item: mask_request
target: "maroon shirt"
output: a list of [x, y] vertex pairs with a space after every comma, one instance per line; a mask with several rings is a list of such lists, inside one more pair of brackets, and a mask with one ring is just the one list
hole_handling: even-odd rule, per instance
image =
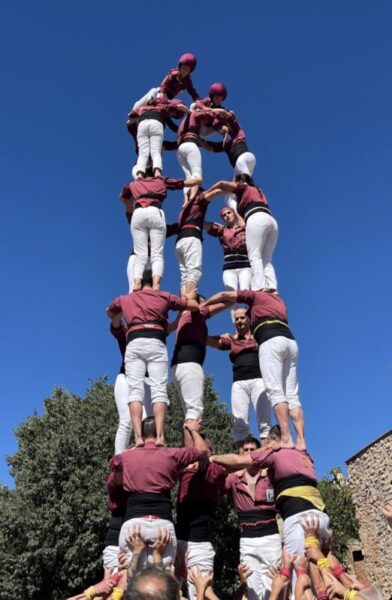
[[273, 486], [267, 474], [262, 474], [262, 470], [259, 471], [256, 481], [254, 499], [251, 495], [247, 485], [246, 470], [235, 473], [229, 474], [226, 479], [225, 487], [226, 491], [230, 492], [232, 496], [234, 507], [236, 511], [270, 510], [275, 510], [274, 499], [274, 491]]
[[139, 121], [149, 118], [159, 120], [164, 126], [169, 118], [181, 118], [184, 114], [184, 110], [179, 110], [179, 106], [183, 104], [183, 103], [177, 100], [170, 100], [166, 98], [157, 98], [152, 101], [131, 112], [130, 118], [138, 118]]
[[219, 341], [220, 348], [223, 350], [230, 350], [230, 359], [234, 362], [240, 353], [244, 352], [253, 350], [257, 351], [258, 347], [256, 342], [252, 336], [248, 337], [242, 337], [238, 334], [236, 335], [224, 336], [220, 336]]
[[191, 141], [199, 145], [199, 137], [202, 124], [211, 127], [214, 119], [214, 110], [203, 110], [193, 111], [187, 115], [180, 123], [177, 133], [177, 141], [179, 146], [182, 143]]
[[234, 191], [238, 201], [238, 213], [246, 219], [250, 211], [254, 212], [255, 209], [259, 208], [264, 209], [265, 212], [269, 212], [269, 207], [267, 199], [260, 188], [252, 186], [240, 181], [236, 183], [236, 188]]
[[207, 231], [212, 237], [218, 237], [220, 243], [223, 249], [225, 254], [234, 251], [238, 251], [238, 250], [246, 252], [245, 229], [242, 225], [234, 225], [231, 227], [223, 226], [215, 222], [211, 223], [210, 227]]
[[220, 336], [219, 341], [220, 350], [230, 350], [230, 359], [233, 365], [233, 382], [254, 379], [258, 379], [262, 377], [260, 369], [258, 353], [258, 346], [252, 335], [248, 337], [238, 335], [232, 336]]
[[174, 224], [169, 227], [167, 236], [177, 233], [177, 238], [176, 242], [185, 237], [195, 237], [202, 240], [202, 233], [205, 216], [209, 203], [205, 198], [205, 192], [199, 192], [193, 199], [189, 200], [180, 212], [177, 224]]
[[126, 330], [122, 324], [116, 328], [111, 323], [110, 330], [111, 334], [114, 336], [118, 343], [119, 350], [122, 357], [122, 361], [119, 373], [125, 374], [125, 365], [124, 360], [126, 348]]
[[197, 311], [192, 312], [190, 311], [184, 311], [181, 315], [177, 326], [176, 341], [176, 345], [185, 342], [194, 342], [206, 346], [207, 342], [208, 331], [206, 321], [210, 316], [210, 310], [208, 306], [203, 306]]
[[267, 448], [256, 450], [250, 453], [251, 458], [254, 465], [261, 469], [268, 468], [271, 481], [274, 483], [284, 478], [294, 475], [304, 475], [313, 480], [317, 481], [317, 475], [314, 466], [313, 459], [307, 451], [301, 451], [294, 448], [281, 448], [277, 450]]
[[229, 132], [228, 133], [230, 137], [223, 145], [226, 151], [227, 147], [237, 143], [237, 142], [246, 140], [245, 134], [235, 116], [233, 112], [227, 114], [223, 113], [216, 113], [214, 119], [213, 128], [219, 131], [224, 125], [228, 127]]
[[126, 451], [114, 457], [111, 463], [111, 469], [115, 476], [116, 481], [115, 486], [123, 488], [127, 492], [150, 493], [159, 494], [171, 490], [176, 483], [182, 471], [185, 467], [199, 459], [201, 453], [195, 448], [174, 448], [156, 447], [153, 442], [147, 441], [145, 446]]
[[160, 91], [166, 95], [170, 99], [171, 99], [178, 95], [181, 91], [186, 90], [190, 95], [195, 102], [199, 97], [199, 95], [193, 85], [192, 79], [190, 74], [183, 78], [180, 78], [179, 69], [173, 67], [165, 77], [162, 82], [160, 86]]
[[237, 292], [237, 301], [248, 304], [249, 308], [252, 332], [259, 346], [263, 343], [274, 337], [285, 337], [291, 339], [295, 339], [287, 324], [287, 309], [285, 304], [281, 298], [274, 293], [263, 291], [257, 291], [241, 290]]
[[139, 331], [145, 334], [151, 330], [158, 330], [166, 333], [168, 312], [170, 310], [185, 310], [187, 307], [187, 300], [164, 291], [155, 291], [148, 288], [140, 291], [135, 291], [127, 295], [120, 296], [111, 302], [108, 309], [111, 313], [116, 314], [122, 313], [127, 324], [127, 334]]
[[214, 463], [209, 463], [207, 470], [200, 470], [197, 464], [191, 466], [185, 470], [181, 476], [178, 497], [178, 502], [181, 503], [187, 500], [191, 501], [204, 500], [210, 500], [216, 503], [220, 502], [224, 493], [225, 489], [226, 470], [221, 466]]
[[128, 187], [132, 196], [135, 201], [135, 207], [146, 207], [152, 205], [156, 206], [160, 208], [167, 195], [167, 190], [176, 190], [183, 189], [184, 185], [184, 181], [181, 179], [176, 179], [164, 177], [145, 177], [129, 183]]

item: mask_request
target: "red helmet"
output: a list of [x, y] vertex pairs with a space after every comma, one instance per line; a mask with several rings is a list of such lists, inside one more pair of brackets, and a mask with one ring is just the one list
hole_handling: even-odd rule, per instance
[[190, 53], [184, 53], [180, 58], [178, 62], [179, 66], [184, 65], [186, 65], [190, 67], [191, 71], [192, 71], [196, 68], [197, 60], [196, 56], [194, 54]]
[[209, 93], [210, 98], [211, 98], [216, 95], [221, 96], [225, 99], [227, 95], [227, 90], [224, 84], [220, 83], [213, 83], [210, 88]]

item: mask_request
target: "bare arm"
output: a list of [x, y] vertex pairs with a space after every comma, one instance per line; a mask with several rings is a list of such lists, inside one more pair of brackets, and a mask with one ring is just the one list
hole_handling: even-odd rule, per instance
[[207, 338], [207, 345], [216, 349], [220, 349], [220, 345], [219, 342], [220, 336], [212, 336], [208, 335]]
[[236, 182], [221, 180], [217, 182], [206, 191], [210, 192], [214, 190], [219, 189], [224, 192], [231, 192], [235, 191], [237, 187], [237, 183]]
[[248, 467], [252, 465], [252, 460], [248, 453], [248, 455], [227, 454], [222, 455], [214, 455], [210, 457], [210, 462], [214, 462], [221, 465], [225, 467], [232, 467], [243, 468]]
[[175, 320], [169, 323], [167, 329], [168, 333], [171, 333], [177, 329], [177, 326], [181, 315], [180, 311], [176, 316]]
[[234, 304], [237, 300], [237, 291], [222, 291], [215, 294], [208, 299], [204, 304], [204, 306], [208, 306], [218, 304], [223, 302], [228, 305]]
[[207, 221], [204, 221], [203, 226], [204, 230], [209, 231], [212, 225], [212, 223]]
[[238, 225], [245, 228], [245, 221], [239, 214], [235, 209], [235, 214], [237, 222]]
[[214, 304], [214, 305], [210, 307], [209, 311], [210, 317], [211, 317], [221, 312], [231, 306], [233, 304], [230, 302], [222, 302], [220, 303]]
[[204, 194], [206, 201], [210, 202], [212, 200], [218, 196], [222, 194], [222, 190], [217, 188], [218, 189], [213, 190], [209, 190]]

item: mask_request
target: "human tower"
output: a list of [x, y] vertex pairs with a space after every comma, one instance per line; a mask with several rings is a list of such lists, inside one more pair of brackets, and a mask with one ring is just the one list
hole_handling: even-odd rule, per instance
[[[128, 551], [137, 535], [143, 540], [147, 566], [149, 542], [158, 538], [161, 526], [167, 532], [165, 564], [173, 564], [176, 555], [176, 535], [171, 517], [170, 490], [181, 476], [177, 519], [177, 537], [186, 544], [185, 564], [211, 569], [214, 554], [211, 542], [210, 517], [222, 494], [231, 487], [235, 506], [241, 521], [241, 559], [274, 550], [270, 563], [278, 561], [281, 555], [281, 542], [275, 519], [274, 485], [264, 473], [250, 483], [255, 491], [250, 506], [237, 497], [242, 484], [228, 475], [227, 468], [237, 465], [249, 467], [249, 477], [254, 478], [251, 464], [235, 455], [211, 456], [208, 468], [200, 466], [199, 459], [212, 453], [210, 443], [199, 434], [203, 424], [204, 362], [207, 346], [229, 352], [233, 375], [231, 406], [234, 419], [233, 442], [243, 452], [265, 446], [269, 451], [279, 437], [279, 449], [288, 453], [282, 474], [294, 469], [294, 486], [299, 472], [308, 485], [295, 488], [302, 496], [295, 499], [295, 513], [311, 507], [323, 510], [310, 491], [316, 483], [314, 468], [306, 452], [303, 411], [298, 396], [297, 369], [298, 347], [288, 324], [286, 306], [279, 294], [273, 256], [278, 236], [278, 228], [265, 195], [252, 179], [257, 159], [248, 149], [245, 134], [234, 113], [224, 105], [228, 94], [224, 83], [212, 83], [206, 97], [200, 98], [190, 77], [196, 67], [196, 57], [188, 52], [180, 57], [177, 67], [170, 70], [161, 83], [136, 102], [128, 116], [127, 127], [135, 141], [137, 157], [132, 171], [133, 181], [123, 187], [119, 198], [125, 206], [134, 248], [127, 266], [129, 292], [114, 299], [107, 308], [112, 333], [118, 341], [123, 360], [115, 385], [115, 399], [119, 415], [119, 422], [108, 484], [112, 517], [104, 555], [105, 567], [113, 569], [118, 565], [118, 547]], [[170, 368], [184, 411], [184, 448], [165, 448], [165, 419], [169, 402], [167, 389], [169, 362], [165, 338], [174, 331], [176, 340]], [[198, 291], [202, 273], [203, 231], [219, 239], [223, 252], [223, 289], [206, 300]], [[203, 188], [202, 150], [226, 153], [233, 170], [232, 181], [221, 180]], [[176, 235], [175, 251], [180, 271], [180, 291], [177, 295], [161, 289], [164, 267], [164, 249], [166, 237]], [[207, 319], [230, 307], [235, 330], [233, 334], [208, 335]], [[166, 225], [164, 201], [170, 190], [183, 190], [183, 203], [176, 223]], [[162, 149], [175, 150], [184, 178], [168, 178], [163, 168]], [[251, 598], [264, 597], [268, 586], [260, 575], [263, 560], [258, 556]], [[209, 203], [220, 195], [225, 198], [221, 212], [222, 224], [205, 220]], [[249, 406], [253, 403], [260, 439], [249, 438]], [[177, 141], [163, 141], [166, 126], [177, 132]], [[190, 107], [175, 97], [186, 89], [193, 101]], [[255, 464], [272, 468], [273, 463], [263, 455]], [[279, 425], [278, 433], [270, 425], [271, 408]], [[127, 451], [132, 429], [135, 442], [131, 451]], [[179, 313], [171, 323], [167, 318], [170, 310]], [[188, 595], [193, 599], [194, 591], [189, 583]], [[290, 420], [296, 435], [294, 440], [291, 435]]]

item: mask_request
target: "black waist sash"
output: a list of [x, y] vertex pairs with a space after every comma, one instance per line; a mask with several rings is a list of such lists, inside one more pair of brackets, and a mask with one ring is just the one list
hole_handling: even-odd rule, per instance
[[[142, 338], [157, 339], [166, 344], [166, 332], [162, 320], [156, 319], [158, 320], [148, 320], [144, 322], [139, 322], [135, 321], [127, 324], [128, 329], [126, 337], [126, 342], [127, 344], [135, 339]], [[143, 328], [142, 325], [158, 325], [162, 328], [151, 328], [147, 327]], [[136, 327], [139, 329], [132, 329]]]
[[164, 126], [166, 121], [162, 114], [158, 111], [151, 109], [152, 110], [147, 110], [143, 112], [139, 119], [139, 123], [144, 120], [149, 119], [153, 119], [161, 122]]
[[190, 362], [194, 362], [203, 365], [205, 359], [206, 353], [206, 347], [202, 344], [198, 342], [185, 341], [175, 345], [174, 351], [171, 363], [171, 366], [178, 364]]
[[[131, 519], [150, 515], [171, 521], [172, 521], [172, 508], [170, 492], [169, 490], [161, 493], [133, 492], [129, 493], [124, 519], [124, 521]], [[143, 466], [141, 463], [140, 467], [142, 470]]]
[[249, 350], [244, 350], [240, 353], [237, 356], [233, 361], [233, 382], [242, 380], [255, 379], [262, 377], [259, 364], [258, 349], [247, 349]]
[[276, 514], [274, 510], [270, 509], [264, 509], [262, 510], [236, 511], [240, 522], [241, 537], [248, 537], [252, 538], [275, 534], [279, 532], [276, 520]]
[[231, 250], [231, 249], [224, 250], [224, 259], [223, 270], [231, 269], [244, 268], [250, 268], [250, 264], [246, 248], [242, 250], [240, 249]]
[[176, 534], [178, 539], [197, 542], [204, 542], [212, 540], [212, 526], [211, 528], [212, 519], [216, 509], [216, 503], [212, 500], [192, 499], [185, 501], [177, 505], [177, 515]]
[[195, 237], [202, 241], [203, 238], [202, 235], [204, 218], [200, 218], [196, 219], [189, 220], [184, 224], [179, 226], [179, 231], [176, 240], [177, 243], [181, 239], [187, 237]]
[[236, 142], [230, 145], [230, 146], [226, 151], [230, 162], [233, 167], [235, 167], [236, 162], [239, 157], [240, 156], [246, 152], [248, 152], [248, 148], [246, 143], [245, 140], [240, 140]]
[[283, 478], [276, 482], [274, 486], [276, 501], [276, 506], [283, 520], [300, 512], [317, 509], [309, 500], [301, 497], [292, 497], [283, 495], [278, 497], [282, 492], [294, 487], [307, 486], [318, 488], [317, 481], [304, 475], [296, 474]]
[[261, 202], [252, 202], [248, 204], [244, 210], [244, 218], [245, 222], [247, 221], [249, 217], [258, 212], [263, 212], [268, 214], [271, 215], [271, 211], [270, 211], [269, 207]]
[[123, 523], [123, 518], [124, 514], [122, 510], [120, 514], [114, 512], [110, 518], [104, 542], [104, 547], [111, 546], [119, 546], [119, 536], [121, 528]]
[[259, 345], [274, 337], [280, 336], [295, 340], [295, 338], [288, 326], [287, 322], [284, 321], [273, 316], [267, 316], [262, 318], [257, 319], [253, 325], [252, 323], [252, 332], [257, 343]]

